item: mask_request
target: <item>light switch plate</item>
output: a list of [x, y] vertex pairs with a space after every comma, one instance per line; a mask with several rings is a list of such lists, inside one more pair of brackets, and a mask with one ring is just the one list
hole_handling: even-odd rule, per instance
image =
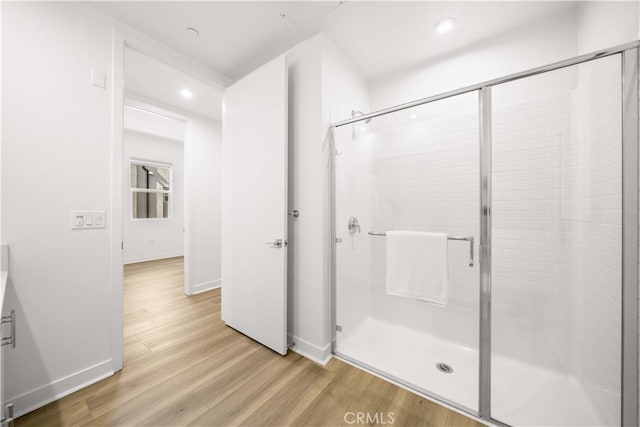
[[71, 227], [73, 230], [92, 229], [98, 229], [105, 228], [106, 223], [105, 218], [106, 214], [105, 211], [71, 211]]
[[98, 70], [94, 66], [91, 70], [91, 81], [90, 79], [91, 84], [97, 87], [102, 88], [106, 88], [106, 72]]
[[84, 226], [84, 215], [80, 212], [75, 211], [77, 212], [72, 212], [72, 223], [74, 227], [78, 228]]

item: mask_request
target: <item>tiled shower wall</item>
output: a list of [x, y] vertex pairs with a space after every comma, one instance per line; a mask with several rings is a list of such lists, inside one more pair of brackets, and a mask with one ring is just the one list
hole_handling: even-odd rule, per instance
[[[567, 92], [556, 96], [497, 107], [494, 111], [493, 142], [492, 243], [492, 341], [494, 351], [528, 363], [564, 371], [569, 368], [572, 345], [562, 334], [569, 323], [566, 298], [568, 283], [562, 275], [568, 265], [567, 252], [564, 242], [560, 209], [562, 182], [560, 169], [563, 150], [570, 142], [570, 94]], [[500, 94], [518, 89], [511, 86], [497, 88], [494, 97], [500, 99]]]
[[[446, 233], [451, 236], [474, 236], [475, 265], [470, 266], [469, 241], [449, 241], [449, 301], [445, 308], [406, 298], [388, 296], [385, 292], [386, 273], [385, 264], [386, 250], [384, 238], [371, 238], [373, 279], [371, 284], [373, 295], [373, 311], [379, 318], [426, 332], [471, 348], [477, 348], [479, 271], [478, 254], [479, 232], [479, 130], [477, 113], [428, 121], [420, 118], [433, 116], [432, 110], [439, 106], [430, 106], [410, 112], [399, 112], [392, 119], [394, 124], [384, 125], [370, 137], [373, 149], [372, 163], [374, 200], [371, 227], [375, 230], [409, 230]], [[452, 100], [449, 104], [458, 104], [465, 110], [477, 110], [477, 95], [471, 94]]]
[[573, 329], [577, 331], [572, 359], [581, 380], [589, 386], [584, 389], [590, 393], [595, 406], [613, 424], [619, 424], [619, 402], [621, 358], [621, 331], [622, 191], [622, 133], [620, 77], [621, 73], [620, 56], [615, 56], [580, 65], [580, 89], [575, 91], [573, 111], [577, 113], [571, 130], [579, 143], [572, 147], [572, 164], [563, 165], [564, 178], [567, 183], [561, 210], [571, 242], [571, 301]]
[[[494, 119], [493, 268], [492, 284], [494, 310], [493, 337], [495, 351], [540, 366], [574, 374], [604, 418], [613, 424], [619, 423], [621, 299], [621, 167], [620, 58], [607, 58], [579, 66], [577, 88], [551, 97], [504, 106], [496, 110]], [[516, 84], [495, 90], [517, 90]], [[539, 79], [552, 79], [551, 73]]]
[[[470, 347], [477, 347], [478, 313], [478, 280], [479, 178], [478, 117], [477, 113], [463, 117], [448, 117], [428, 122], [409, 119], [409, 114], [375, 120], [368, 126], [363, 124], [336, 129], [336, 147], [341, 153], [336, 159], [337, 236], [343, 240], [337, 245], [338, 307], [338, 323], [344, 328], [340, 336], [344, 339], [355, 325], [368, 316], [441, 335]], [[449, 242], [451, 291], [448, 307], [443, 309], [418, 301], [385, 295], [385, 237], [369, 236], [367, 231], [384, 231], [389, 230], [443, 231], [451, 235], [475, 235], [475, 266], [469, 267], [469, 242]], [[351, 234], [345, 230], [349, 216], [357, 216], [362, 229], [361, 233]], [[467, 109], [476, 110], [477, 96], [464, 97]], [[460, 323], [461, 316], [468, 320]]]

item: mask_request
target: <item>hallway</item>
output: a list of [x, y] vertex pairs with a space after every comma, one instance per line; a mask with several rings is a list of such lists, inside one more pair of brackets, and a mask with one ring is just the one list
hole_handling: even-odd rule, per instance
[[182, 294], [183, 258], [173, 258], [125, 266], [125, 368], [117, 374], [63, 398], [16, 420], [16, 427], [73, 425], [78, 426], [161, 426], [197, 425], [202, 426], [257, 425], [328, 426], [356, 424], [357, 412], [367, 413], [381, 424], [394, 424], [400, 426], [474, 426], [478, 423], [335, 359], [324, 368], [293, 352], [282, 357], [225, 325], [220, 319], [220, 289], [188, 297]]

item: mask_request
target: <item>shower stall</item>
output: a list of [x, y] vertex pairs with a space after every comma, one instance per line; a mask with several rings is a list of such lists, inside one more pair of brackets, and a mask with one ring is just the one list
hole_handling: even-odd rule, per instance
[[[334, 148], [333, 352], [337, 356], [425, 396], [492, 423], [519, 426], [638, 425], [638, 43], [635, 42], [332, 124]], [[395, 279], [386, 272], [387, 231], [446, 232], [448, 268], [447, 302], [439, 305], [388, 293], [385, 288]]]

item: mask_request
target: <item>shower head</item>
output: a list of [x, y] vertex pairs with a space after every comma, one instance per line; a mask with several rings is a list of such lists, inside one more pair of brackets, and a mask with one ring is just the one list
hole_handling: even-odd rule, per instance
[[[353, 118], [357, 117], [362, 116], [365, 114], [358, 110], [353, 110], [352, 109], [351, 114]], [[365, 120], [365, 123], [368, 124], [370, 123], [372, 119], [370, 118]]]

